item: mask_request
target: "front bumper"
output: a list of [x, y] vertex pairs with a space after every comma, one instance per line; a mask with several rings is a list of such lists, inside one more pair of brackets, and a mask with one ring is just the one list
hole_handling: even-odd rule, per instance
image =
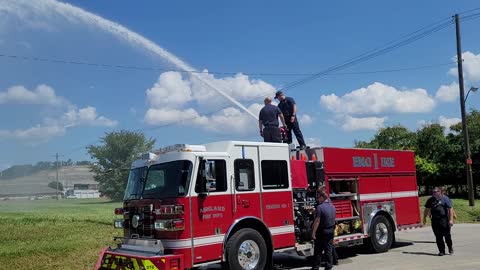
[[133, 253], [115, 250], [108, 247], [105, 247], [102, 251], [96, 263], [95, 270], [113, 270], [111, 269], [120, 270], [184, 270], [184, 260], [183, 255], [152, 255], [154, 256], [147, 255], [143, 255], [139, 253]]

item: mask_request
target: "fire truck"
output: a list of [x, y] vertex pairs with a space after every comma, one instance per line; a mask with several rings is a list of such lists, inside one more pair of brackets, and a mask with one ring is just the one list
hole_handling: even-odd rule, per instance
[[116, 238], [119, 242], [117, 247], [104, 247], [98, 259], [95, 269], [143, 269], [176, 270], [221, 263], [225, 269], [238, 270], [256, 270], [269, 268], [272, 264], [273, 252], [295, 252], [306, 256], [312, 253], [311, 227], [314, 217], [308, 210], [316, 205], [316, 189], [323, 185], [336, 209], [335, 246], [367, 245], [373, 252], [386, 252], [395, 241], [395, 231], [410, 229], [421, 226], [414, 157], [412, 151], [320, 147], [305, 149], [292, 149], [288, 144], [255, 142], [227, 141], [199, 145], [176, 145], [145, 154], [132, 163], [122, 208], [115, 209], [115, 214], [120, 217], [113, 222], [115, 227], [123, 230], [123, 235]]

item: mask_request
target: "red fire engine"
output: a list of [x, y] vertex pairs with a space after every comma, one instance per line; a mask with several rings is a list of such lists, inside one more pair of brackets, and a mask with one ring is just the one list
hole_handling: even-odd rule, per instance
[[123, 229], [123, 237], [116, 237], [122, 242], [115, 248], [104, 248], [97, 262], [96, 269], [158, 269], [179, 270], [215, 263], [223, 263], [225, 267], [234, 270], [252, 270], [263, 269], [271, 265], [273, 252], [293, 251], [306, 255], [312, 251], [311, 232], [312, 216], [306, 209], [316, 205], [315, 190], [324, 185], [337, 211], [335, 235], [335, 244], [341, 246], [367, 244], [375, 252], [386, 252], [394, 241], [394, 231], [421, 227], [414, 158], [413, 152], [369, 149], [313, 148], [304, 150], [290, 149], [288, 144], [228, 141], [201, 145], [177, 145], [146, 154], [132, 164], [122, 208], [115, 209], [115, 213], [123, 218], [114, 221], [115, 227]]

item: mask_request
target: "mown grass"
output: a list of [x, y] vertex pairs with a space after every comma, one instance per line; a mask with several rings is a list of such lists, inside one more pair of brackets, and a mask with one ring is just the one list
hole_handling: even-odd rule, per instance
[[[113, 211], [115, 207], [120, 207], [122, 203], [114, 203], [100, 199], [77, 200], [39, 200], [35, 201], [19, 200], [0, 201], [0, 269], [31, 269], [39, 270], [44, 269], [53, 270], [60, 269], [71, 270], [93, 269], [95, 263], [101, 248], [107, 245], [114, 245], [113, 237], [121, 234], [120, 230], [113, 229], [112, 221], [115, 217]], [[480, 218], [480, 200], [476, 200], [476, 207], [468, 207], [468, 201], [461, 199], [452, 199], [458, 218], [457, 223], [465, 223], [478, 222]], [[420, 197], [420, 207], [423, 214], [423, 206], [428, 197]]]
[[113, 211], [115, 207], [119, 207], [121, 203], [114, 203], [99, 199], [86, 199], [84, 200], [38, 200], [34, 201], [18, 200], [0, 201], [0, 269], [93, 269], [95, 263], [100, 250], [104, 245], [114, 245], [113, 236], [120, 235], [120, 231], [113, 229], [112, 221], [115, 217]]
[[[454, 223], [471, 223], [480, 222], [480, 200], [476, 200], [474, 207], [469, 206], [469, 201], [465, 199], [452, 199], [453, 206], [455, 210], [457, 217]], [[431, 196], [424, 196], [420, 198], [420, 204], [421, 214], [423, 218], [423, 213], [424, 207], [426, 200]]]

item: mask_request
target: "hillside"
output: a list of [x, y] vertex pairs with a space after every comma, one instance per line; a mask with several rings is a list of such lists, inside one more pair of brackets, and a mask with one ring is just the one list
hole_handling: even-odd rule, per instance
[[[12, 179], [0, 181], [0, 197], [12, 197], [25, 196], [44, 195], [55, 194], [55, 189], [50, 188], [47, 186], [49, 182], [56, 180], [56, 171], [51, 169], [48, 170], [43, 170], [27, 176], [14, 178]], [[80, 166], [75, 165], [71, 166], [67, 166], [59, 168], [59, 181], [67, 188], [72, 188], [74, 184], [94, 184], [96, 183], [93, 178], [93, 174], [90, 170], [88, 166]]]

